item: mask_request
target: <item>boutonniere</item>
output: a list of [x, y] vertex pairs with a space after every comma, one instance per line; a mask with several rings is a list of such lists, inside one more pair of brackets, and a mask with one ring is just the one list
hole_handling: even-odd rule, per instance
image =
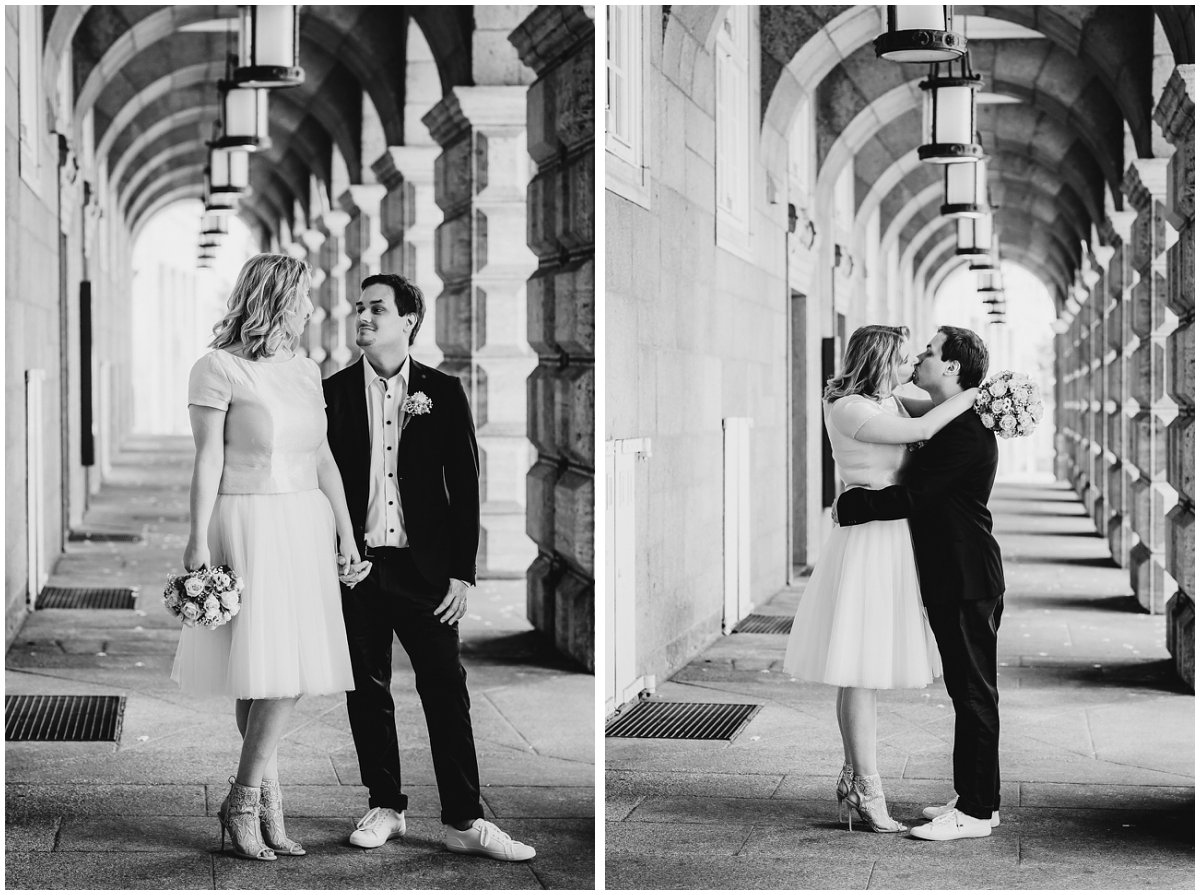
[[418, 391], [408, 396], [403, 405], [402, 409], [405, 414], [405, 417], [402, 429], [405, 428], [412, 417], [430, 413], [432, 408], [432, 401], [424, 392]]

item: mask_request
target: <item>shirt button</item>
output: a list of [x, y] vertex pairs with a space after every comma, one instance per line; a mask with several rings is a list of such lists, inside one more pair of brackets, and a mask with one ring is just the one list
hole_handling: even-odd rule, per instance
[[391, 425], [393, 421], [389, 420], [385, 422], [387, 425]]
[[392, 450], [392, 448], [391, 446], [387, 446], [387, 450], [390, 451]]
[[389, 533], [394, 533], [394, 529], [389, 529]]
[[394, 476], [394, 474], [389, 473], [388, 476], [389, 478], [393, 478]]
[[388, 504], [390, 506], [394, 505], [394, 503], [393, 501], [389, 501]]

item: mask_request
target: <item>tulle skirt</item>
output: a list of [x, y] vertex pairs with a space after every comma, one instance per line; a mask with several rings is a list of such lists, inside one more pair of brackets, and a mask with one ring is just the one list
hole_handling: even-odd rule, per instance
[[834, 528], [819, 558], [797, 610], [784, 661], [784, 669], [798, 677], [827, 684], [878, 689], [922, 688], [941, 675], [941, 661], [921, 597], [910, 532], [906, 520], [893, 520]]
[[199, 695], [225, 695], [241, 698], [265, 698], [341, 692], [354, 689], [337, 576], [335, 524], [329, 502], [320, 490], [275, 494], [218, 494], [207, 536], [212, 565], [227, 564], [244, 576], [241, 611], [228, 624], [212, 629], [183, 627], [172, 674], [184, 692]]

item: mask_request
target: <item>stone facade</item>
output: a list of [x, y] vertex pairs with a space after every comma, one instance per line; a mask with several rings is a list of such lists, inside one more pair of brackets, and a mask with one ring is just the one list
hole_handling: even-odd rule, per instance
[[1195, 616], [1195, 496], [1194, 487], [1195, 465], [1195, 242], [1195, 73], [1193, 64], [1176, 67], [1154, 114], [1175, 151], [1168, 162], [1166, 220], [1178, 236], [1167, 251], [1166, 303], [1179, 322], [1166, 339], [1167, 392], [1179, 411], [1166, 430], [1166, 479], [1179, 498], [1166, 521], [1165, 546], [1167, 570], [1179, 588], [1168, 601], [1168, 644], [1181, 677], [1194, 688], [1195, 682], [1194, 630]]
[[510, 36], [522, 59], [539, 76], [528, 92], [527, 116], [529, 152], [537, 168], [528, 191], [528, 243], [538, 258], [538, 268], [528, 281], [528, 339], [538, 356], [538, 364], [528, 380], [528, 435], [537, 452], [537, 461], [527, 476], [527, 532], [537, 546], [538, 555], [528, 570], [528, 617], [537, 629], [553, 637], [559, 650], [594, 670], [595, 576], [594, 566], [595, 442], [594, 24], [592, 7], [540, 7]]

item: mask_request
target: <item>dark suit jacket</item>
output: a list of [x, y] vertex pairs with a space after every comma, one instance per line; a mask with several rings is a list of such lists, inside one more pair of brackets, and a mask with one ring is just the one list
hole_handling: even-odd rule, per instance
[[[429, 414], [408, 416], [400, 437], [397, 477], [405, 528], [416, 567], [429, 582], [440, 586], [452, 577], [475, 584], [480, 515], [478, 448], [470, 409], [460, 380], [412, 360], [408, 395], [423, 391], [433, 402]], [[324, 380], [329, 444], [342, 476], [349, 510], [359, 550], [363, 550], [369, 493], [370, 438], [363, 369], [364, 356], [355, 363]]]
[[899, 484], [876, 491], [853, 487], [839, 496], [837, 503], [839, 525], [853, 525], [876, 520], [909, 519], [924, 603], [931, 604], [996, 598], [1005, 590], [1000, 550], [992, 534], [992, 517], [987, 507], [996, 474], [998, 454], [995, 435], [985, 427], [974, 410], [965, 411], [911, 456], [899, 476]]

